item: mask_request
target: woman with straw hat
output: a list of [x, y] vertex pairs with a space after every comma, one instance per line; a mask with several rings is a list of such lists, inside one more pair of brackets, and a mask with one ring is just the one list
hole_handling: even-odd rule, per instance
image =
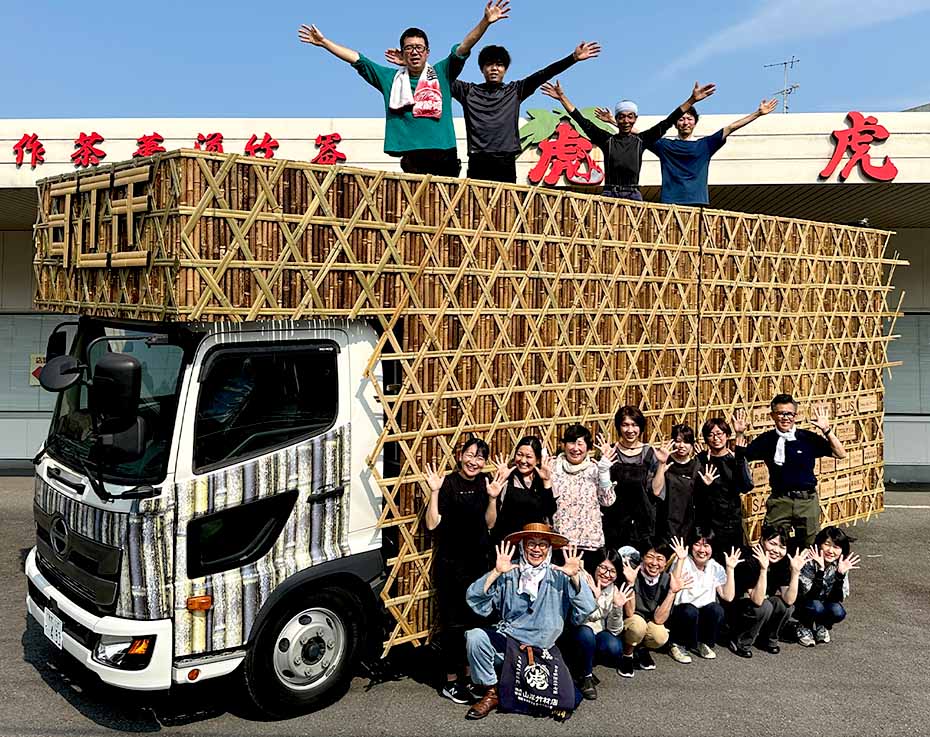
[[[483, 698], [468, 711], [467, 718], [480, 720], [497, 707], [499, 702], [498, 671], [503, 664], [509, 637], [519, 643], [549, 651], [553, 649], [569, 614], [573, 624], [580, 625], [596, 607], [594, 596], [584, 578], [582, 557], [566, 537], [555, 532], [549, 525], [542, 523], [529, 523], [521, 530], [508, 536], [496, 549], [495, 568], [470, 585], [467, 592], [467, 602], [478, 615], [487, 617], [493, 613], [499, 615], [499, 622], [493, 627], [473, 628], [466, 633], [466, 647], [473, 681], [487, 689]], [[552, 565], [552, 549], [564, 548], [562, 565]], [[518, 560], [512, 560], [516, 551]]]

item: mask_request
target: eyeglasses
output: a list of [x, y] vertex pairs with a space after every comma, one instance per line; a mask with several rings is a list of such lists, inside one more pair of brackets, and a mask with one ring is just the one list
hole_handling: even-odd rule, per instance
[[526, 540], [524, 544], [527, 548], [538, 549], [544, 550], [550, 548], [550, 542], [543, 540]]
[[777, 417], [784, 418], [792, 418], [796, 417], [796, 412], [778, 412], [774, 413]]
[[717, 432], [712, 432], [708, 433], [708, 437], [719, 437], [726, 438], [727, 434], [723, 432], [719, 431], [715, 431]]
[[410, 53], [415, 52], [423, 53], [428, 48], [422, 44], [409, 44], [402, 47], [402, 51]]
[[602, 564], [596, 567], [596, 572], [611, 575], [617, 575], [617, 570], [613, 567]]

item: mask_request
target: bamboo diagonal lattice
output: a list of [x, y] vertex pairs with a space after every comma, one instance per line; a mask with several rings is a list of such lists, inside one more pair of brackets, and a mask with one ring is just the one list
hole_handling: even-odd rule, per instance
[[[896, 260], [885, 256], [888, 232], [762, 216], [647, 204], [520, 186], [422, 177], [185, 151], [41, 182], [35, 260], [37, 309], [164, 320], [242, 320], [325, 317], [363, 318], [375, 325], [381, 335], [365, 377], [373, 382], [378, 361], [392, 368], [396, 390], [374, 383], [384, 410], [384, 429], [368, 460], [384, 498], [380, 525], [397, 541], [382, 599], [396, 622], [384, 646], [425, 641], [431, 626], [430, 541], [422, 523], [428, 490], [422, 471], [426, 461], [449, 467], [453, 449], [467, 431], [486, 437], [495, 451], [507, 452], [527, 432], [543, 435], [552, 449], [560, 429], [575, 421], [612, 435], [612, 414], [621, 403], [641, 406], [650, 420], [650, 438], [665, 438], [672, 424], [748, 409], [756, 432], [768, 426], [767, 403], [776, 392], [792, 392], [804, 409], [822, 401], [832, 413], [850, 458], [820, 461], [823, 518], [837, 523], [864, 519], [882, 509], [883, 373], [897, 309], [886, 304]], [[764, 466], [757, 466], [755, 492], [744, 498], [748, 533], [757, 536], [767, 490]], [[382, 453], [395, 461], [384, 474], [375, 462]]]

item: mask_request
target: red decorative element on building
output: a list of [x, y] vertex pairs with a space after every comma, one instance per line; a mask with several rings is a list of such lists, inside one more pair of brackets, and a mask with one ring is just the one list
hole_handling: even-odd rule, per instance
[[70, 157], [75, 167], [85, 167], [99, 164], [101, 159], [105, 158], [106, 154], [103, 150], [95, 147], [106, 140], [100, 134], [94, 131], [90, 134], [81, 133], [79, 137], [74, 140], [75, 150]]
[[133, 153], [133, 157], [145, 157], [153, 155], [156, 153], [164, 152], [167, 150], [161, 145], [165, 140], [157, 131], [149, 135], [144, 135], [137, 139], [137, 150]]
[[337, 144], [342, 140], [340, 133], [333, 133], [328, 135], [318, 135], [315, 140], [316, 146], [320, 149], [317, 155], [311, 162], [326, 165], [333, 165], [346, 160], [346, 155], [337, 150]]
[[888, 130], [878, 122], [875, 116], [863, 116], [860, 112], [850, 111], [847, 116], [849, 127], [845, 129], [833, 130], [832, 135], [837, 143], [831, 160], [820, 173], [820, 177], [827, 178], [831, 176], [847, 152], [851, 154], [846, 164], [839, 173], [839, 180], [845, 180], [856, 165], [859, 165], [861, 173], [870, 178], [880, 181], [892, 181], [898, 173], [898, 169], [887, 155], [880, 167], [873, 164], [869, 153], [871, 144], [875, 141], [885, 141], [889, 136]]
[[590, 155], [593, 145], [589, 140], [583, 137], [568, 123], [564, 121], [557, 125], [554, 137], [539, 143], [540, 157], [536, 165], [528, 174], [529, 181], [534, 184], [538, 184], [542, 181], [549, 185], [555, 185], [564, 176], [569, 182], [579, 184], [599, 184], [603, 178], [603, 171]]
[[218, 132], [214, 132], [206, 134], [199, 133], [194, 145], [195, 150], [203, 150], [207, 152], [218, 153], [224, 153], [223, 142], [223, 134]]
[[30, 166], [34, 169], [39, 165], [44, 163], [45, 150], [36, 133], [24, 134], [18, 143], [13, 146], [13, 150], [15, 154], [16, 168], [22, 167], [26, 152], [30, 157]]
[[270, 133], [265, 132], [262, 140], [256, 144], [257, 136], [253, 133], [245, 147], [245, 155], [256, 157], [262, 156], [267, 159], [273, 158], [275, 149], [279, 148], [279, 143], [268, 134]]

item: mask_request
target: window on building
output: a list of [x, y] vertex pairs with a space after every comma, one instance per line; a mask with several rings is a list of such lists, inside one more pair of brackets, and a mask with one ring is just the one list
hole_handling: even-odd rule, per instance
[[912, 314], [900, 316], [895, 325], [895, 331], [900, 337], [888, 343], [888, 357], [890, 361], [903, 361], [902, 365], [893, 368], [885, 378], [886, 391], [885, 400], [885, 412], [891, 414], [915, 415], [920, 414], [930, 414], [930, 314]]
[[207, 358], [202, 375], [195, 425], [194, 468], [199, 471], [253, 457], [325, 431], [335, 422], [338, 406], [337, 346], [328, 340], [299, 345], [219, 349]]

